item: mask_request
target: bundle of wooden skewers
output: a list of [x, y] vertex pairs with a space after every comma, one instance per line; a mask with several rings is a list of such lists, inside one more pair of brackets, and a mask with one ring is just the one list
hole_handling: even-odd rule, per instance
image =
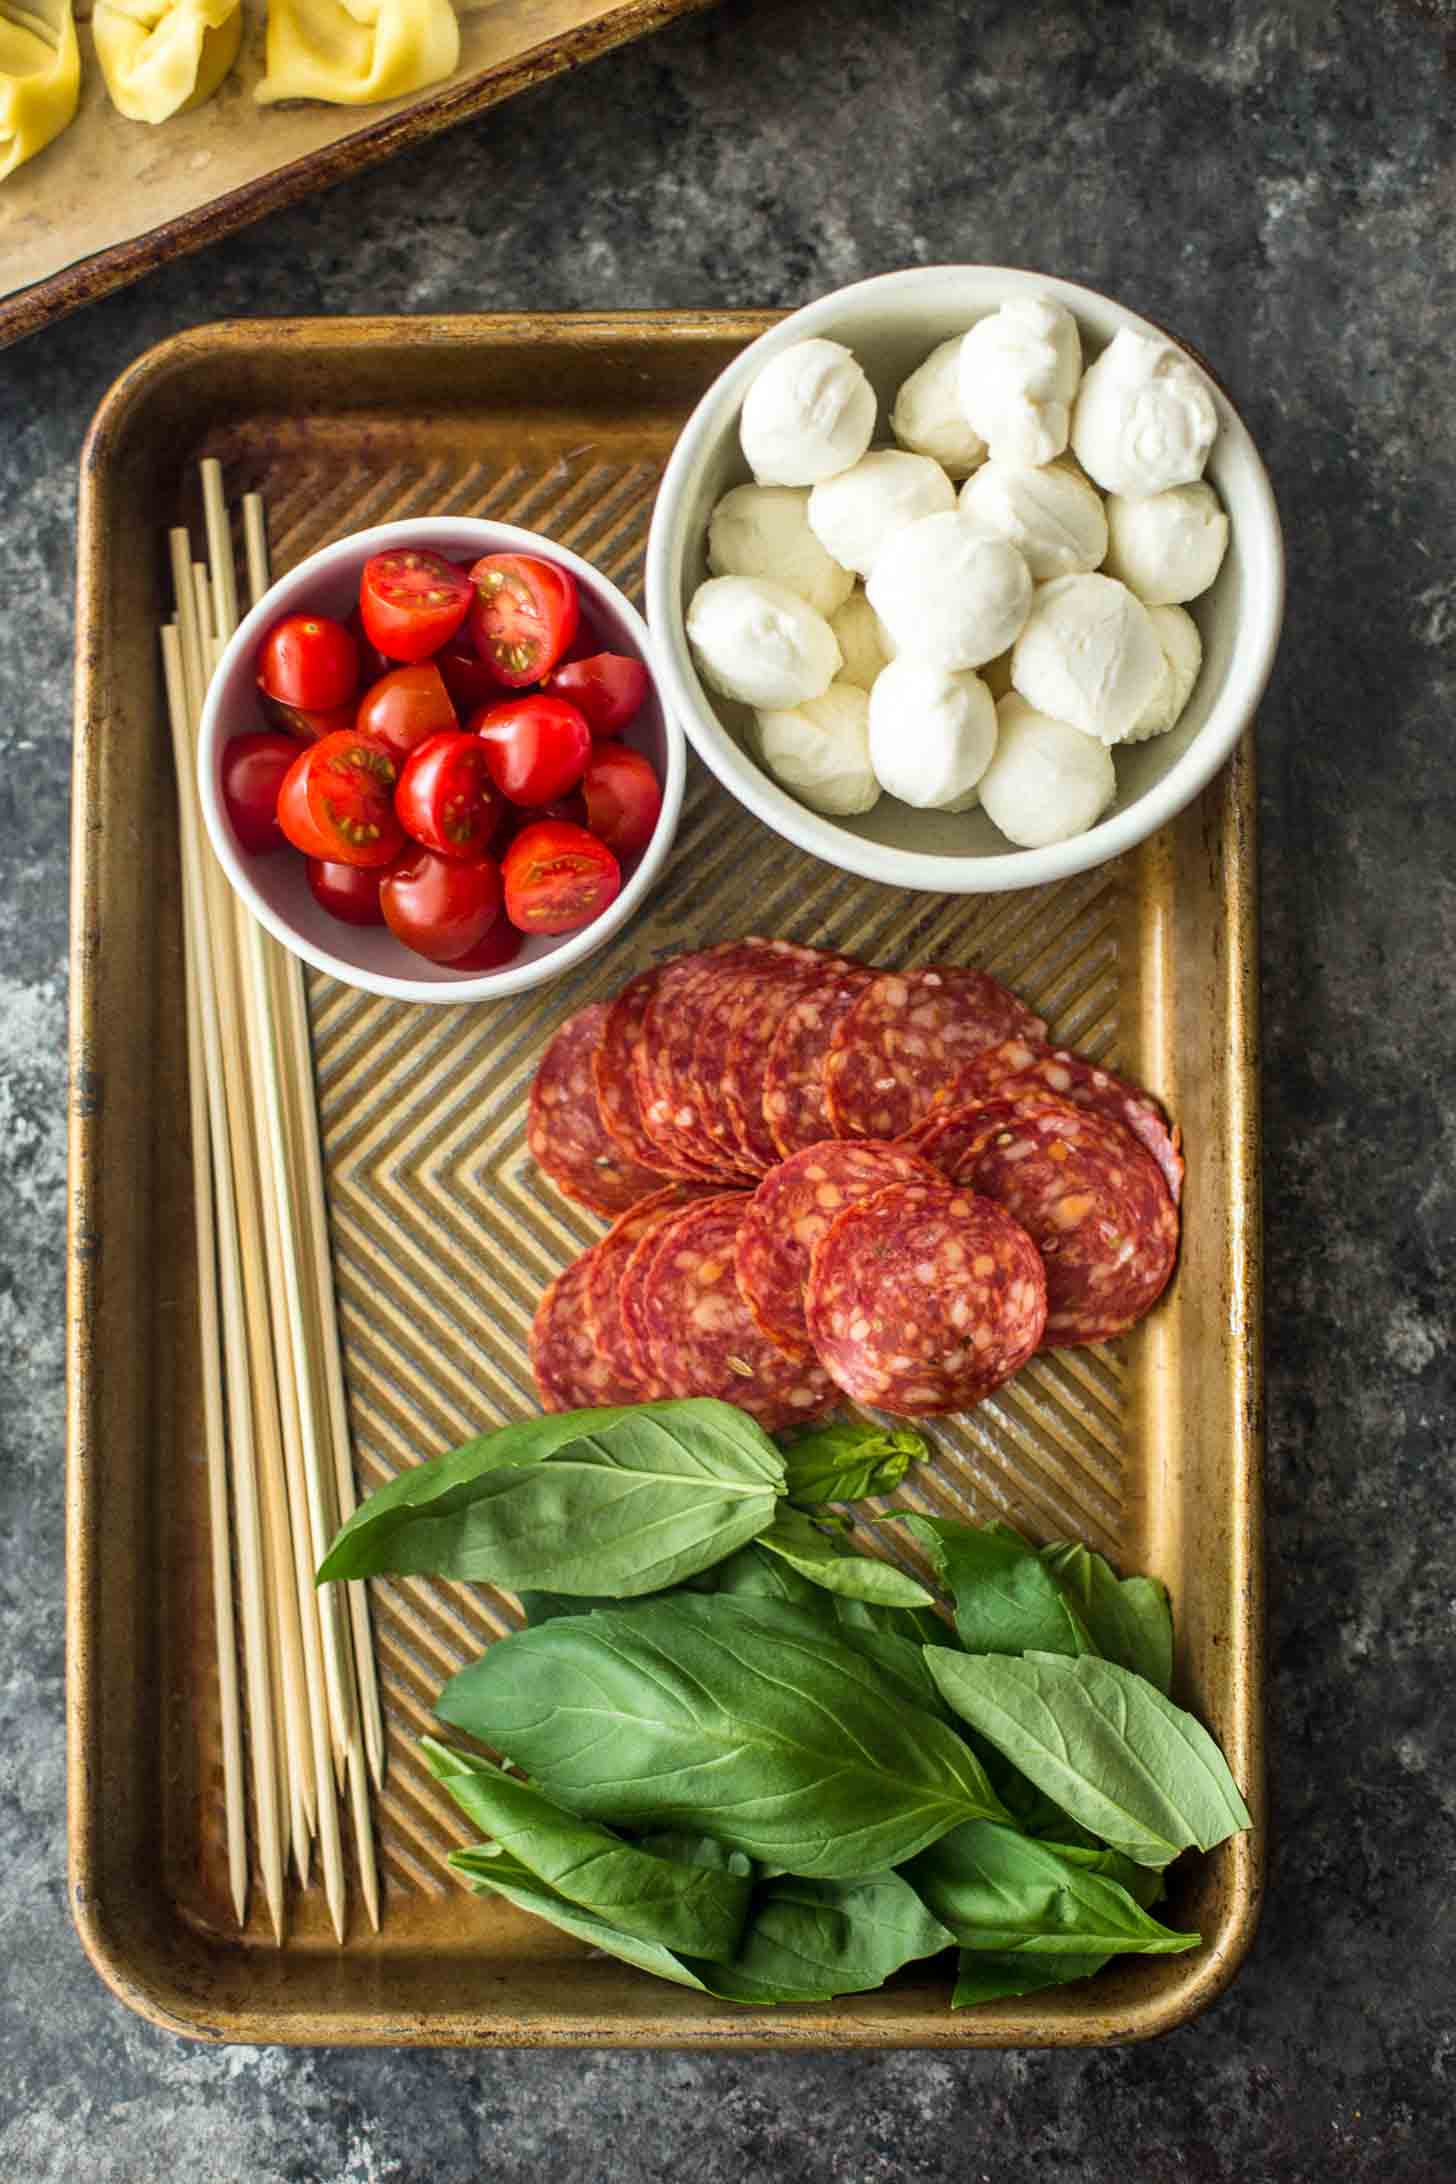
[[[196, 783], [198, 731], [205, 692], [239, 616], [233, 536], [218, 462], [201, 464], [208, 561], [196, 563], [186, 528], [169, 533], [175, 616], [162, 630], [162, 652], [180, 805], [189, 1073], [206, 1445], [230, 1896], [240, 1925], [246, 1922], [249, 1876], [244, 1720], [256, 1860], [274, 1936], [283, 1940], [287, 1864], [307, 1888], [316, 1841], [332, 1928], [342, 1942], [349, 1916], [340, 1805], [346, 1810], [360, 1889], [371, 1925], [379, 1927], [379, 1888], [370, 1812], [370, 1782], [383, 1783], [384, 1735], [365, 1586], [315, 1588], [313, 1574], [356, 1497], [336, 1312], [303, 967], [265, 933], [231, 889], [205, 838]], [[241, 504], [241, 534], [251, 604], [270, 583], [263, 506], [255, 494]]]

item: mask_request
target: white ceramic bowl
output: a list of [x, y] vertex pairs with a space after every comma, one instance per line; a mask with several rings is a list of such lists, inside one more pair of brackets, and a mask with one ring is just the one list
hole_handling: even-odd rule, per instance
[[[234, 889], [269, 932], [295, 955], [346, 983], [390, 998], [437, 1003], [465, 1003], [504, 997], [542, 984], [589, 957], [629, 920], [660, 872], [676, 831], [683, 794], [685, 751], [681, 730], [664, 705], [660, 667], [645, 622], [623, 593], [590, 564], [548, 538], [514, 526], [477, 519], [438, 517], [377, 526], [320, 549], [279, 580], [243, 619], [223, 655], [203, 709], [199, 751], [199, 793], [211, 843]], [[622, 740], [649, 758], [662, 786], [663, 807], [652, 840], [628, 868], [619, 896], [593, 924], [571, 934], [528, 936], [514, 961], [489, 973], [460, 973], [431, 963], [406, 948], [384, 927], [356, 928], [333, 918], [317, 904], [308, 886], [304, 858], [289, 851], [257, 857], [240, 848], [220, 794], [222, 748], [233, 735], [266, 727], [255, 692], [255, 655], [266, 629], [286, 614], [307, 609], [344, 618], [357, 601], [359, 574], [372, 554], [405, 546], [435, 549], [456, 560], [510, 550], [540, 554], [570, 571], [579, 587], [583, 618], [600, 649], [633, 654], [643, 659], [653, 679], [650, 696]]]
[[915, 810], [886, 796], [862, 817], [839, 821], [813, 812], [779, 786], [743, 747], [748, 711], [707, 692], [698, 675], [684, 631], [686, 605], [706, 574], [706, 535], [712, 508], [726, 491], [749, 477], [736, 429], [744, 396], [763, 365], [781, 350], [811, 336], [829, 337], [851, 348], [876, 389], [881, 408], [875, 444], [890, 443], [889, 412], [899, 385], [934, 348], [1017, 294], [1051, 294], [1076, 317], [1088, 362], [1124, 327], [1162, 336], [1165, 331], [1095, 291], [1043, 275], [989, 265], [917, 268], [865, 280], [798, 310], [753, 343], [723, 371], [697, 406], [677, 442], [658, 497], [647, 554], [647, 610], [664, 672], [664, 696], [703, 759], [730, 791], [776, 832], [837, 867], [904, 889], [967, 893], [1015, 890], [1090, 868], [1123, 852], [1170, 819], [1208, 783], [1251, 720], [1270, 673], [1282, 619], [1284, 568], [1279, 520], [1269, 480], [1246, 426], [1215, 382], [1219, 430], [1207, 471], [1231, 518], [1231, 543], [1216, 584], [1190, 607], [1205, 645], [1202, 671], [1187, 709], [1169, 734], [1115, 751], [1118, 794], [1109, 812], [1087, 833], [1041, 850], [1012, 849], [980, 809], [968, 815]]

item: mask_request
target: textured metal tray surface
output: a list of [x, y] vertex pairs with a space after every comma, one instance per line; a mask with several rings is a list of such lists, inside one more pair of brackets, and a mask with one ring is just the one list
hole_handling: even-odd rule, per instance
[[221, 455], [232, 495], [256, 486], [268, 498], [277, 569], [361, 524], [431, 512], [484, 513], [542, 528], [636, 591], [655, 484], [686, 407], [762, 318], [718, 315], [250, 326], [204, 330], [146, 358], [109, 396], [88, 444], [83, 478], [75, 836], [71, 1296], [71, 1842], [74, 1911], [97, 1967], [128, 2002], [177, 2029], [229, 2039], [779, 2046], [1090, 2043], [1149, 2035], [1193, 2015], [1230, 1978], [1254, 1929], [1262, 1871], [1259, 1327], [1251, 762], [1246, 749], [1182, 820], [1120, 863], [1047, 889], [991, 899], [906, 896], [822, 866], [756, 825], [695, 762], [673, 862], [646, 910], [619, 940], [559, 985], [488, 1007], [447, 1011], [389, 1003], [315, 977], [310, 997], [350, 1398], [362, 1485], [534, 1405], [524, 1335], [546, 1279], [601, 1230], [541, 1179], [525, 1150], [525, 1093], [536, 1058], [560, 1017], [669, 952], [753, 928], [895, 964], [950, 957], [991, 968], [1048, 1015], [1057, 1035], [1144, 1078], [1184, 1124], [1189, 1161], [1181, 1271], [1168, 1301], [1126, 1344], [1045, 1356], [977, 1413], [938, 1429], [936, 1463], [899, 1498], [943, 1513], [1004, 1514], [1041, 1537], [1071, 1534], [1170, 1583], [1178, 1628], [1178, 1690], [1220, 1736], [1256, 1815], [1256, 1829], [1175, 1878], [1174, 1913], [1207, 1937], [1188, 1958], [1128, 1960], [1081, 1988], [952, 2016], [943, 1967], [905, 1976], [879, 1995], [764, 2014], [717, 2005], [595, 1957], [507, 1907], [464, 1895], [443, 1864], [463, 1831], [414, 1752], [443, 1678], [517, 1618], [512, 1601], [487, 1590], [412, 1581], [374, 1586], [390, 1775], [375, 1809], [388, 1899], [383, 1932], [334, 1947], [316, 1895], [297, 1900], [285, 1948], [270, 1945], [260, 1905], [241, 1937], [227, 1914], [199, 1419], [173, 813], [154, 657], [164, 525], [187, 513], [196, 457]]

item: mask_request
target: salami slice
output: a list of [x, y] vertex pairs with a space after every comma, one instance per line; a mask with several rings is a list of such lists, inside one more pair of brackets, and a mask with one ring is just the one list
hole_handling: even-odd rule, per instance
[[763, 1115], [778, 1155], [784, 1159], [833, 1135], [824, 1094], [825, 1063], [834, 1029], [877, 974], [861, 966], [845, 963], [842, 968], [829, 968], [793, 1001], [776, 1026], [765, 1064], [762, 1103]]
[[715, 949], [678, 958], [663, 967], [647, 1009], [635, 1062], [638, 1091], [647, 1130], [673, 1153], [680, 1173], [708, 1179], [718, 1176], [731, 1181], [735, 1169], [710, 1132], [710, 1109], [694, 1075], [694, 1050], [705, 1012], [733, 974], [736, 952], [747, 944], [729, 942]]
[[789, 1354], [814, 1355], [802, 1304], [812, 1249], [844, 1207], [874, 1194], [893, 1181], [937, 1182], [935, 1170], [906, 1150], [872, 1140], [828, 1140], [802, 1151], [769, 1172], [750, 1199], [737, 1239], [737, 1275], [739, 1286], [760, 1329]]
[[530, 1358], [543, 1408], [554, 1411], [640, 1401], [637, 1385], [620, 1377], [596, 1346], [585, 1308], [585, 1296], [598, 1246], [592, 1248], [552, 1282], [542, 1297], [533, 1320], [530, 1337]]
[[970, 1409], [1012, 1376], [1034, 1354], [1042, 1339], [1048, 1309], [1042, 1258], [1026, 1232], [998, 1206], [938, 1180], [893, 1183], [840, 1212], [814, 1247], [805, 1295], [806, 1321], [818, 1355], [833, 1380], [851, 1397], [896, 1415], [921, 1416]]
[[676, 1154], [647, 1128], [639, 1091], [641, 1053], [645, 1020], [661, 973], [654, 967], [634, 977], [611, 1004], [602, 1037], [593, 1057], [593, 1074], [599, 1110], [606, 1133], [630, 1160], [669, 1175], [696, 1175], [697, 1167], [685, 1168]]
[[651, 1254], [641, 1286], [641, 1315], [652, 1369], [663, 1392], [673, 1396], [714, 1396], [744, 1408], [769, 1430], [817, 1417], [835, 1402], [834, 1390], [820, 1364], [786, 1355], [757, 1328], [735, 1280], [736, 1245], [747, 1202], [742, 1194], [717, 1197], [676, 1216], [646, 1247]]
[[745, 993], [761, 996], [767, 1007], [797, 972], [799, 957], [809, 955], [790, 944], [751, 938], [729, 945], [705, 962], [705, 974], [685, 996], [685, 1033], [691, 1037], [691, 1055], [686, 1066], [687, 1094], [720, 1161], [745, 1180], [757, 1172], [736, 1121], [734, 1107], [727, 1096], [726, 1083], [733, 1036]]
[[903, 1134], [941, 1098], [952, 1096], [963, 1069], [981, 1052], [1014, 1036], [1039, 1039], [1047, 1026], [989, 974], [947, 964], [920, 971], [882, 974], [869, 985], [835, 1026], [825, 1067], [825, 1099], [835, 1134], [846, 1137], [894, 1138]]
[[766, 978], [742, 980], [729, 1016], [730, 1035], [721, 1094], [736, 1138], [751, 1171], [765, 1175], [781, 1158], [764, 1107], [768, 1060], [779, 1026], [796, 1000], [819, 984], [831, 969], [854, 969], [847, 959], [832, 958], [810, 948], [794, 947], [781, 955]]
[[662, 1175], [630, 1158], [607, 1132], [598, 1103], [593, 1065], [610, 1011], [606, 1003], [593, 1003], [570, 1016], [552, 1038], [535, 1072], [530, 1093], [527, 1136], [532, 1158], [563, 1194], [610, 1218], [662, 1187]]
[[646, 1400], [650, 1391], [640, 1344], [630, 1337], [622, 1309], [623, 1276], [639, 1244], [662, 1228], [674, 1215], [711, 1192], [711, 1186], [676, 1182], [643, 1199], [620, 1216], [590, 1254], [590, 1267], [581, 1292], [584, 1315], [595, 1350], [605, 1360], [620, 1384], [634, 1391], [627, 1400]]
[[996, 1202], [1030, 1233], [1042, 1253], [1047, 1272], [1048, 1308], [1046, 1347], [1065, 1347], [1113, 1339], [1140, 1321], [1161, 1294], [1172, 1274], [1178, 1244], [1178, 1217], [1158, 1165], [1121, 1121], [1050, 1096], [998, 1099], [937, 1118], [915, 1135], [918, 1152], [955, 1182]]
[[1107, 1114], [1124, 1123], [1158, 1163], [1175, 1206], [1180, 1202], [1185, 1164], [1179, 1148], [1178, 1133], [1170, 1129], [1164, 1113], [1150, 1094], [1071, 1050], [1053, 1048], [1018, 1037], [975, 1057], [962, 1074], [955, 1095], [956, 1106], [986, 1098], [1055, 1095], [1076, 1105]]

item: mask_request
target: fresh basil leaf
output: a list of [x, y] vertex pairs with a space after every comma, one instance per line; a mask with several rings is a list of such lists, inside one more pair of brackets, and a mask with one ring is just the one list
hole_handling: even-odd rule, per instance
[[734, 1955], [749, 1912], [752, 1886], [746, 1875], [679, 1862], [625, 1842], [600, 1825], [583, 1820], [484, 1760], [452, 1750], [427, 1737], [421, 1743], [429, 1766], [475, 1826], [564, 1899], [637, 1939], [681, 1953], [726, 1961]]
[[467, 1878], [477, 1893], [494, 1893], [521, 1910], [533, 1914], [588, 1945], [658, 1977], [702, 1992], [704, 1984], [670, 1950], [625, 1934], [609, 1922], [570, 1903], [539, 1880], [522, 1863], [506, 1854], [471, 1849], [450, 1852], [448, 1863]]
[[715, 1590], [719, 1597], [774, 1601], [828, 1615], [832, 1605], [824, 1591], [779, 1558], [764, 1553], [756, 1541], [743, 1548], [717, 1566]]
[[909, 1427], [893, 1427], [866, 1420], [849, 1419], [806, 1430], [784, 1448], [786, 1491], [789, 1500], [801, 1506], [854, 1501], [888, 1493], [901, 1483], [911, 1463], [923, 1460], [929, 1453], [924, 1437]]
[[781, 1506], [772, 1523], [756, 1537], [758, 1547], [779, 1557], [806, 1579], [832, 1593], [877, 1604], [912, 1608], [933, 1607], [933, 1596], [916, 1579], [881, 1558], [846, 1553], [829, 1541], [804, 1514]]
[[[630, 1598], [676, 1585], [734, 1552], [771, 1522], [783, 1484], [782, 1457], [757, 1423], [730, 1405], [708, 1398], [530, 1420], [530, 1428], [576, 1421], [540, 1461], [525, 1461], [517, 1452], [544, 1446], [539, 1436], [509, 1427], [397, 1481], [370, 1498], [339, 1535], [320, 1572], [321, 1581], [390, 1572], [489, 1581], [514, 1589]], [[420, 1474], [438, 1470], [439, 1493]], [[498, 1461], [503, 1439], [511, 1461]]]
[[[1060, 1841], [1053, 1838], [1039, 1838], [1043, 1847], [1062, 1860], [1116, 1882], [1146, 1911], [1166, 1894], [1163, 1871], [1138, 1865], [1123, 1854], [1088, 1837], [1085, 1842]], [[1067, 1822], [1068, 1829], [1080, 1835], [1085, 1832]]]
[[550, 1622], [499, 1641], [446, 1686], [437, 1706], [442, 1717], [510, 1757], [555, 1798], [582, 1816], [623, 1824], [701, 1829], [753, 1857], [810, 1877], [857, 1878], [899, 1863], [965, 1818], [1005, 1817], [968, 1745], [944, 1724], [911, 1704], [850, 1646], [783, 1606], [715, 1595], [682, 1595], [666, 1602]]
[[906, 1963], [939, 1953], [953, 1944], [953, 1939], [902, 1877], [890, 1871], [856, 1881], [813, 1880], [788, 1875], [762, 1886], [737, 1956], [729, 1966], [690, 1960], [690, 1967], [710, 1993], [723, 1999], [760, 2005], [816, 2001], [875, 1989]]
[[752, 1879], [754, 1875], [754, 1863], [741, 1852], [727, 1847], [711, 1836], [680, 1831], [666, 1830], [638, 1836], [637, 1843], [639, 1848], [655, 1856], [711, 1871], [726, 1873]]
[[1150, 1917], [1118, 1882], [1058, 1857], [1051, 1849], [1002, 1826], [975, 1821], [952, 1831], [905, 1866], [905, 1877], [960, 1944], [1001, 1954], [1080, 1955], [1120, 1953], [1179, 1954], [1199, 1944], [1199, 1934], [1174, 1932]]
[[1034, 1651], [1079, 1655], [1096, 1651], [1079, 1614], [1036, 1552], [996, 1530], [964, 1524], [954, 1520], [903, 1514], [898, 1519], [929, 1554], [941, 1582], [951, 1595], [958, 1637], [968, 1653], [1017, 1654]]
[[1107, 1956], [1003, 1956], [966, 1949], [961, 1952], [951, 2007], [957, 2009], [1003, 1999], [1017, 1999], [1092, 1976], [1109, 1960]]
[[1171, 1684], [1173, 1631], [1166, 1590], [1155, 1579], [1139, 1576], [1120, 1582], [1107, 1560], [1078, 1542], [1060, 1542], [1042, 1549], [1041, 1558], [1074, 1603], [1100, 1655], [1146, 1678], [1166, 1695]]
[[947, 1636], [946, 1624], [931, 1611], [878, 1605], [829, 1593], [754, 1542], [718, 1569], [720, 1596], [755, 1600], [808, 1617], [822, 1634], [843, 1643], [872, 1663], [913, 1704], [958, 1727], [924, 1661], [925, 1627], [937, 1641]]
[[931, 1647], [926, 1658], [950, 1706], [1075, 1820], [1141, 1865], [1162, 1867], [1192, 1844], [1206, 1850], [1250, 1825], [1250, 1816], [1219, 1748], [1196, 1718], [1176, 1707], [1142, 1677], [1096, 1658], [1034, 1653], [1022, 1659], [965, 1655]]

